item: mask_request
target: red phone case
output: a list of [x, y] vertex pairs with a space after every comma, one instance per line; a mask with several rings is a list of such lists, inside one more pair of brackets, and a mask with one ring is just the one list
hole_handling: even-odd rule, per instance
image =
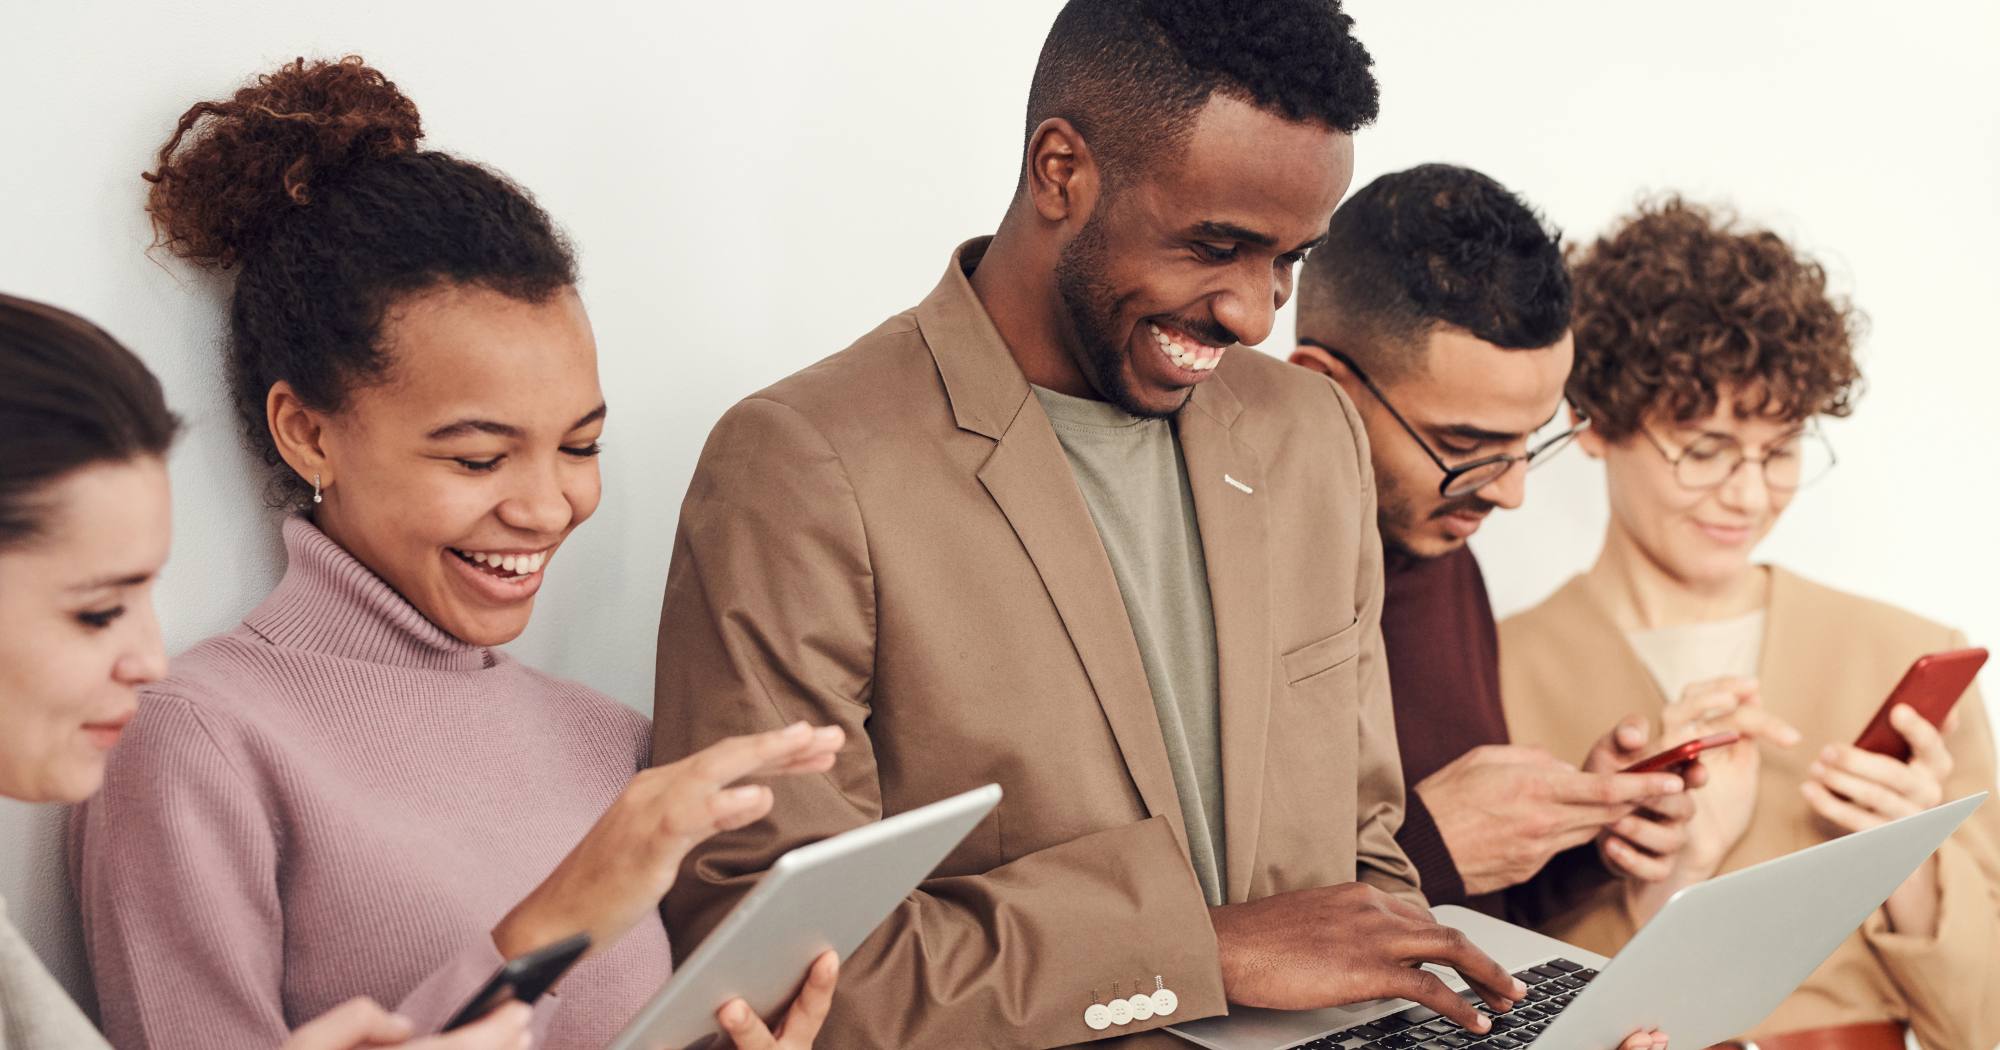
[[1898, 704], [1908, 704], [1934, 726], [1941, 726], [1953, 706], [1971, 684], [1989, 655], [1984, 647], [1926, 654], [1915, 661], [1855, 742], [1857, 748], [1885, 755], [1906, 762], [1912, 757], [1908, 743], [1890, 722], [1890, 712]]
[[1742, 738], [1739, 732], [1731, 730], [1712, 734], [1688, 741], [1639, 761], [1623, 770], [1627, 773], [1681, 772], [1694, 763], [1700, 754], [1708, 750], [1734, 745]]

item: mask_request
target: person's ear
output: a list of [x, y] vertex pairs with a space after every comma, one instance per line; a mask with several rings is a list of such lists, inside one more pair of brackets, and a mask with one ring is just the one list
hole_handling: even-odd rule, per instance
[[[1600, 432], [1593, 426], [1585, 428], [1576, 435], [1576, 444], [1588, 457], [1595, 459], [1604, 459], [1607, 443]], [[1575, 427], [1584, 421], [1585, 417], [1573, 404], [1567, 407], [1571, 427]]]
[[1300, 342], [1289, 358], [1290, 363], [1322, 374], [1344, 384], [1351, 378], [1351, 371], [1346, 364], [1321, 347]]
[[324, 415], [308, 407], [287, 381], [278, 381], [267, 392], [266, 405], [267, 425], [280, 456], [303, 481], [320, 489], [332, 486], [335, 479], [325, 447], [326, 421]]
[[1071, 123], [1063, 118], [1050, 118], [1039, 125], [1029, 140], [1025, 188], [1037, 213], [1051, 224], [1087, 220], [1102, 191], [1102, 172], [1092, 151]]

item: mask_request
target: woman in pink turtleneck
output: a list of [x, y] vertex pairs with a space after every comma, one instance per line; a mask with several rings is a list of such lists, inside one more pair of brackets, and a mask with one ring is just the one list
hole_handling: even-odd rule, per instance
[[[415, 107], [376, 71], [351, 60], [286, 65], [225, 100], [195, 106], [163, 149], [148, 206], [164, 244], [185, 258], [238, 268], [231, 313], [230, 377], [247, 432], [300, 512], [283, 525], [289, 567], [278, 589], [234, 630], [195, 646], [152, 686], [111, 761], [104, 792], [76, 821], [73, 857], [107, 1036], [120, 1048], [273, 1046], [290, 1026], [357, 992], [394, 1004], [426, 1031], [446, 1019], [504, 959], [585, 931], [596, 947], [534, 1011], [540, 1044], [560, 1050], [596, 1050], [616, 1034], [667, 977], [672, 961], [656, 908], [689, 846], [706, 834], [759, 819], [772, 803], [767, 787], [733, 785], [743, 777], [828, 769], [841, 733], [804, 727], [725, 742], [684, 762], [648, 771], [649, 728], [643, 717], [600, 693], [530, 670], [494, 648], [520, 635], [559, 545], [598, 505], [597, 441], [606, 412], [569, 246], [526, 193], [493, 171], [415, 145], [422, 134]], [[832, 992], [832, 957], [823, 958], [775, 1038], [739, 1001], [721, 1011], [722, 1026], [745, 1048], [809, 1046]]]
[[[80, 802], [100, 789], [108, 753], [135, 712], [137, 691], [167, 670], [159, 624], [152, 610], [152, 586], [167, 556], [172, 523], [165, 456], [178, 428], [156, 380], [136, 357], [95, 325], [53, 306], [0, 294], [0, 797], [49, 805]], [[107, 1050], [108, 1045], [8, 922], [6, 902], [0, 899], [0, 1050]], [[358, 1050], [396, 1046], [409, 1050], [521, 1050], [528, 1036], [529, 1008], [514, 1003], [448, 1035], [405, 1041], [414, 1026], [363, 997], [347, 1001], [293, 1033], [280, 1050]]]

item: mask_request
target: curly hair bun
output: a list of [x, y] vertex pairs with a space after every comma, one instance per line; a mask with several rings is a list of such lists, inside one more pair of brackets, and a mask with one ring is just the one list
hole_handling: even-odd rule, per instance
[[387, 78], [356, 55], [335, 61], [298, 59], [256, 79], [228, 99], [201, 102], [188, 109], [158, 155], [158, 170], [143, 175], [152, 185], [147, 205], [160, 243], [181, 257], [226, 269], [257, 248], [287, 216], [314, 203], [315, 191], [367, 161], [413, 151], [423, 134], [417, 106]]

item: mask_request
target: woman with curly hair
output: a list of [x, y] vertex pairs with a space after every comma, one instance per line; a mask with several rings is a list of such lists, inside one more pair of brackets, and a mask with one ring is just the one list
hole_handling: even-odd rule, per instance
[[[614, 698], [523, 666], [499, 648], [522, 634], [563, 542], [596, 511], [602, 492], [596, 456], [607, 410], [572, 251], [545, 211], [503, 174], [426, 148], [416, 106], [379, 72], [354, 59], [286, 64], [226, 98], [193, 105], [161, 151], [147, 206], [164, 246], [189, 261], [234, 271], [227, 362], [237, 410], [249, 443], [270, 468], [288, 564], [278, 588], [234, 629], [198, 644], [150, 684], [110, 763], [103, 790], [73, 822], [73, 865], [106, 1031], [115, 1046], [153, 1049], [274, 1046], [290, 1026], [359, 991], [396, 1006], [421, 1032], [436, 1031], [506, 959], [585, 933], [592, 951], [533, 1012], [538, 1045], [579, 1050], [602, 1048], [652, 996], [673, 965], [658, 905], [690, 848], [709, 834], [759, 821], [773, 804], [770, 786], [740, 780], [829, 769], [844, 734], [803, 724], [719, 742], [676, 763], [650, 768], [651, 725]], [[725, 1028], [742, 1048], [809, 1046], [830, 1001], [835, 960], [820, 958], [777, 1039], [740, 1000], [720, 1011]]]
[[[1752, 557], [1798, 491], [1834, 465], [1817, 418], [1849, 414], [1861, 379], [1852, 354], [1861, 319], [1846, 301], [1829, 295], [1823, 270], [1770, 231], [1742, 228], [1726, 215], [1675, 198], [1647, 206], [1574, 257], [1576, 362], [1567, 392], [1591, 424], [1579, 444], [1605, 465], [1611, 518], [1598, 562], [1540, 605], [1501, 623], [1502, 694], [1515, 738], [1578, 757], [1590, 746], [1591, 728], [1635, 702], [1677, 740], [1718, 728], [1743, 728], [1750, 740], [1704, 759], [1711, 775], [1672, 877], [1659, 884], [1608, 887], [1553, 921], [1551, 933], [1611, 954], [1679, 888], [1995, 786], [1994, 741], [1977, 692], [1965, 696], [1941, 732], [1905, 706], [1892, 719], [1913, 754], [1904, 762], [1850, 746], [1914, 657], [1966, 645], [1959, 632], [1882, 603], [1843, 593]], [[1985, 1050], [2000, 1040], [2000, 806], [1987, 806], [1966, 824], [1749, 1037], [1765, 1050], [1900, 1050], [1908, 1030], [1933, 1050]]]

